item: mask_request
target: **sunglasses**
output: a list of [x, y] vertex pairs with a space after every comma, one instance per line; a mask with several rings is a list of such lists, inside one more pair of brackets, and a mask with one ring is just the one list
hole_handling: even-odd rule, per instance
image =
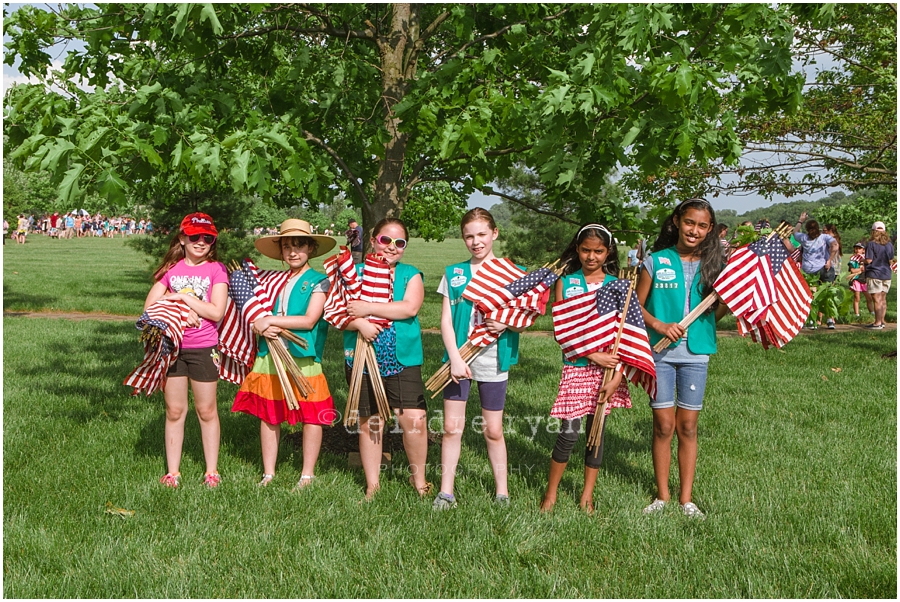
[[393, 243], [398, 249], [404, 249], [407, 244], [407, 240], [400, 238], [394, 239], [388, 236], [384, 235], [380, 235], [374, 238], [380, 245], [388, 246]]
[[188, 235], [189, 242], [195, 243], [199, 241], [201, 237], [206, 244], [211, 245], [216, 241], [216, 236], [209, 234], [197, 234], [193, 235]]

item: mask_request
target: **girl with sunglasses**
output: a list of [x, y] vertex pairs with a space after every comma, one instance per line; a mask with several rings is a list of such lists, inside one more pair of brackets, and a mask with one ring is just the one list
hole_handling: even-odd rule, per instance
[[[613, 408], [631, 408], [631, 400], [626, 379], [622, 378], [622, 372], [616, 371], [608, 383], [602, 381], [605, 369], [618, 366], [618, 355], [598, 352], [570, 361], [564, 359], [557, 397], [551, 409], [550, 416], [562, 420], [551, 458], [547, 488], [540, 505], [541, 512], [551, 511], [556, 502], [558, 488], [571, 454], [579, 437], [582, 421], [586, 420], [585, 432], [590, 433], [593, 423], [601, 390], [609, 401], [605, 413], [607, 417]], [[619, 269], [618, 249], [610, 232], [604, 225], [589, 223], [580, 228], [560, 257], [565, 270], [555, 284], [555, 299], [561, 300], [592, 292], [615, 280]], [[587, 447], [584, 456], [584, 485], [579, 506], [588, 513], [594, 512], [593, 493], [603, 456], [604, 436], [608, 421], [604, 421], [597, 447]]]
[[711, 205], [703, 199], [693, 198], [680, 203], [662, 224], [660, 233], [642, 266], [636, 290], [652, 347], [665, 337], [673, 342], [660, 353], [654, 353], [657, 381], [657, 394], [649, 403], [652, 410], [652, 458], [658, 493], [656, 499], [643, 510], [644, 515], [661, 512], [670, 500], [669, 480], [672, 436], [677, 433], [678, 464], [680, 485], [679, 501], [684, 516], [703, 519], [704, 515], [692, 501], [692, 491], [698, 450], [697, 425], [706, 386], [709, 356], [716, 352], [716, 322], [728, 311], [724, 303], [716, 303], [686, 329], [678, 323], [707, 296], [714, 293], [713, 284], [721, 271], [725, 261], [723, 248], [715, 234], [717, 222]]
[[[432, 486], [425, 479], [427, 448], [426, 404], [421, 371], [423, 352], [420, 324], [417, 315], [424, 300], [423, 274], [416, 268], [401, 262], [409, 237], [407, 228], [400, 219], [384, 218], [375, 225], [370, 243], [373, 253], [383, 256], [391, 268], [392, 302], [350, 301], [347, 312], [354, 318], [344, 332], [345, 371], [348, 384], [351, 376], [358, 330], [365, 340], [373, 344], [380, 372], [389, 403], [403, 432], [403, 444], [409, 461], [410, 483], [421, 496], [427, 494]], [[374, 393], [369, 377], [365, 373], [359, 399], [359, 438], [360, 454], [366, 480], [366, 499], [370, 500], [380, 488], [380, 473], [384, 426], [379, 419]], [[387, 328], [371, 322], [366, 317], [374, 317], [392, 321]], [[363, 264], [357, 264], [358, 274], [362, 275]]]
[[159, 481], [169, 487], [177, 487], [181, 484], [180, 465], [188, 405], [188, 383], [193, 391], [195, 409], [199, 418], [206, 469], [203, 483], [211, 489], [219, 485], [220, 477], [217, 467], [220, 439], [220, 427], [216, 401], [219, 361], [217, 324], [224, 315], [227, 299], [228, 275], [224, 265], [217, 261], [216, 247], [217, 231], [211, 217], [202, 213], [191, 213], [184, 218], [161, 264], [154, 274], [155, 283], [146, 298], [144, 310], [162, 298], [182, 300], [190, 309], [179, 355], [167, 373], [164, 395], [166, 407], [165, 444], [168, 473]]
[[441, 489], [433, 503], [433, 509], [443, 510], [455, 507], [454, 486], [466, 416], [466, 404], [472, 381], [477, 383], [481, 405], [487, 453], [495, 481], [495, 502], [504, 505], [509, 503], [507, 464], [507, 453], [503, 431], [503, 414], [505, 403], [509, 368], [518, 362], [518, 330], [490, 319], [483, 320], [487, 329], [501, 336], [468, 365], [458, 353], [474, 327], [482, 322], [483, 315], [475, 310], [474, 304], [462, 296], [468, 283], [486, 261], [494, 259], [493, 242], [498, 238], [498, 230], [491, 212], [481, 208], [475, 208], [466, 213], [461, 220], [461, 234], [471, 257], [468, 261], [448, 266], [438, 288], [438, 293], [444, 296], [441, 317], [441, 333], [446, 351], [443, 361], [450, 360], [452, 382], [443, 390], [444, 406], [444, 431], [441, 456], [442, 472]]

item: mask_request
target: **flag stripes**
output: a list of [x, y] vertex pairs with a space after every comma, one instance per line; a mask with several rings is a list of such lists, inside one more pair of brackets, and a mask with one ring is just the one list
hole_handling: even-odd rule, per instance
[[143, 331], [142, 337], [145, 353], [142, 361], [123, 381], [124, 385], [133, 387], [136, 396], [141, 390], [145, 390], [147, 396], [165, 387], [167, 371], [177, 357], [179, 352], [187, 319], [190, 309], [182, 300], [160, 299], [148, 308], [136, 323], [136, 328]]
[[229, 276], [229, 294], [224, 315], [219, 324], [219, 349], [222, 355], [219, 368], [219, 375], [221, 379], [240, 385], [251, 369], [257, 353], [257, 342], [252, 330], [252, 323], [260, 317], [273, 314], [275, 303], [290, 276], [290, 270], [261, 270], [249, 259], [245, 259], [239, 269], [235, 269]]

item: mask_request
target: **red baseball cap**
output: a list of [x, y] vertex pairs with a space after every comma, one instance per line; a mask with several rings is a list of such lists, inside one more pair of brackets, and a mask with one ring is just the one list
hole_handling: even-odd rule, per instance
[[217, 236], [217, 231], [212, 219], [209, 215], [200, 212], [187, 215], [182, 221], [181, 225], [181, 229], [186, 235], [205, 234], [209, 234]]

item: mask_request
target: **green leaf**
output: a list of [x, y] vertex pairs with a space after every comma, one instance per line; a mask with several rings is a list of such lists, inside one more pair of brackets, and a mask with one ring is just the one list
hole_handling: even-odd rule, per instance
[[687, 64], [681, 64], [675, 72], [675, 84], [677, 93], [682, 96], [686, 95], [690, 89], [693, 76], [691, 67]]
[[179, 4], [175, 13], [174, 35], [178, 37], [182, 37], [187, 27], [189, 14], [192, 7], [192, 5], [188, 3]]
[[271, 141], [282, 147], [285, 150], [289, 152], [293, 152], [294, 150], [283, 133], [275, 131], [272, 131], [263, 133], [262, 137]]
[[631, 145], [643, 129], [646, 120], [641, 120], [634, 124], [626, 134], [621, 143], [621, 147], [624, 149]]
[[205, 20], [209, 21], [214, 33], [219, 36], [222, 33], [223, 29], [218, 19], [212, 4], [204, 3], [200, 14], [201, 22]]
[[80, 196], [81, 192], [79, 185], [79, 179], [85, 168], [84, 164], [74, 164], [66, 173], [60, 185], [59, 190], [58, 200], [67, 206], [71, 206]]
[[240, 149], [234, 149], [233, 154], [234, 162], [231, 169], [231, 176], [236, 190], [238, 190], [247, 184], [248, 170], [248, 166], [250, 158], [250, 150], [246, 149], [239, 153]]
[[120, 178], [114, 171], [108, 169], [101, 172], [98, 177], [98, 181], [102, 183], [100, 187], [100, 192], [104, 195], [115, 205], [119, 206], [124, 205], [126, 198], [125, 193], [127, 189], [127, 185], [125, 181]]

